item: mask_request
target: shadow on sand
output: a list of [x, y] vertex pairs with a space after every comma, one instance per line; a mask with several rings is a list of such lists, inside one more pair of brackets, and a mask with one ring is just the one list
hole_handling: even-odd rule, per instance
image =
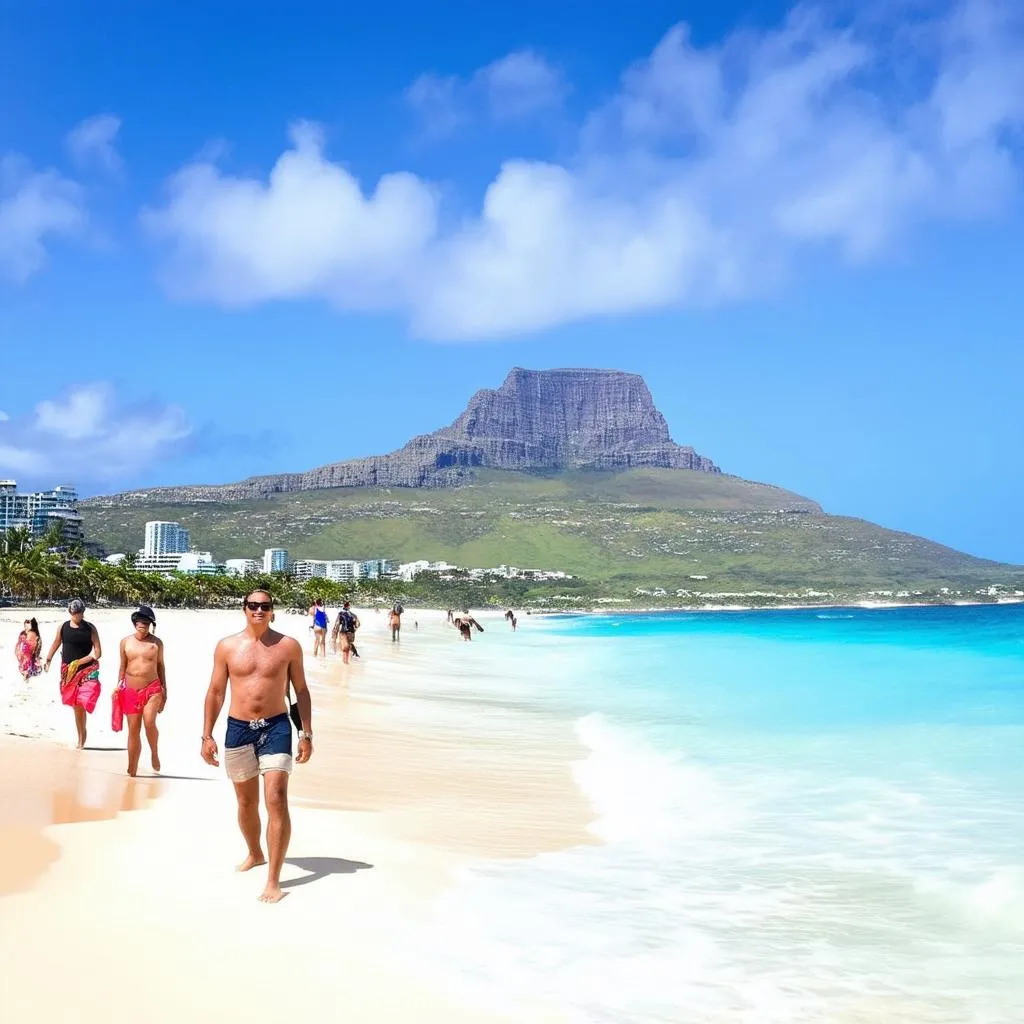
[[281, 889], [292, 888], [312, 883], [331, 875], [350, 874], [365, 869], [370, 869], [374, 866], [368, 863], [333, 857], [298, 857], [286, 859], [285, 863], [296, 867], [309, 873], [302, 877], [281, 882]]

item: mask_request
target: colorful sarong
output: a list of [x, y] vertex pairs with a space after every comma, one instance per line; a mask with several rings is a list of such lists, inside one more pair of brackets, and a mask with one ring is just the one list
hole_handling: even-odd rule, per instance
[[61, 698], [64, 705], [71, 706], [81, 706], [90, 714], [94, 711], [100, 695], [101, 686], [99, 680], [99, 663], [95, 660], [91, 660], [83, 666], [80, 659], [61, 666]]
[[35, 643], [29, 641], [22, 636], [18, 641], [16, 647], [16, 655], [20, 672], [23, 676], [32, 677], [41, 673], [41, 667]]

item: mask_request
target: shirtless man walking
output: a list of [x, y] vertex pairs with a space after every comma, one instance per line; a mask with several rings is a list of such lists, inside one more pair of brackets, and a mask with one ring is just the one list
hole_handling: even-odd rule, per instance
[[120, 701], [122, 710], [128, 721], [128, 775], [136, 776], [142, 747], [141, 734], [143, 723], [151, 755], [151, 766], [156, 773], [160, 771], [156, 717], [166, 707], [167, 691], [163, 642], [150, 631], [155, 627], [155, 616], [151, 608], [143, 605], [130, 616], [135, 632], [121, 640], [118, 690], [115, 699]]
[[212, 678], [206, 697], [201, 754], [206, 763], [218, 767], [218, 746], [212, 734], [230, 683], [231, 695], [225, 745], [225, 768], [235, 788], [238, 807], [238, 822], [249, 853], [237, 869], [244, 872], [267, 862], [262, 850], [259, 810], [259, 775], [263, 776], [267, 813], [268, 877], [259, 901], [272, 904], [281, 900], [280, 875], [292, 832], [287, 799], [288, 778], [292, 768], [291, 726], [286, 695], [289, 682], [294, 691], [302, 726], [298, 742], [297, 763], [305, 763], [312, 756], [311, 701], [304, 674], [302, 649], [297, 641], [270, 628], [274, 602], [268, 591], [256, 590], [243, 599], [246, 629], [219, 642], [215, 650]]

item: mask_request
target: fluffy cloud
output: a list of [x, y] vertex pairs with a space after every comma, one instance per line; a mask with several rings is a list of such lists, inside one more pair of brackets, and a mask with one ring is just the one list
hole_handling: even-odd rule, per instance
[[[474, 339], [537, 329], [592, 316], [682, 305], [728, 302], [756, 296], [823, 255], [854, 263], [881, 257], [921, 222], [992, 215], [1020, 188], [1019, 134], [1024, 125], [1024, 8], [1014, 0], [964, 0], [931, 18], [887, 24], [835, 23], [823, 8], [799, 7], [773, 31], [739, 33], [712, 47], [696, 47], [684, 25], [673, 27], [648, 58], [625, 70], [617, 93], [581, 125], [576, 155], [564, 164], [510, 160], [488, 186], [480, 213], [445, 229], [435, 190], [412, 174], [387, 175], [368, 196], [348, 172], [325, 157], [321, 139], [307, 128], [299, 132], [266, 181], [228, 176], [210, 163], [190, 165], [173, 180], [167, 204], [146, 220], [173, 248], [169, 280], [181, 291], [231, 305], [275, 298], [319, 295], [345, 309], [392, 308], [406, 312], [416, 333], [433, 338]], [[509, 97], [550, 92], [536, 66], [509, 58], [478, 72], [471, 81], [505, 117], [537, 109]], [[421, 100], [455, 102], [467, 83], [437, 79], [421, 87]]]
[[121, 159], [114, 144], [121, 125], [121, 118], [108, 114], [102, 114], [87, 118], [77, 125], [67, 136], [65, 141], [69, 152], [76, 165], [84, 169], [98, 169], [107, 173], [117, 173], [121, 167]]
[[518, 50], [479, 69], [466, 79], [429, 73], [420, 76], [406, 89], [405, 98], [421, 120], [425, 133], [434, 138], [446, 137], [465, 124], [488, 117], [500, 122], [522, 120], [561, 106], [566, 92], [566, 86], [559, 72], [532, 50]]
[[175, 248], [169, 279], [173, 288], [189, 296], [214, 299], [232, 305], [321, 294], [345, 308], [383, 308], [391, 305], [420, 267], [423, 253], [436, 232], [437, 200], [433, 190], [412, 175], [403, 173], [382, 177], [372, 195], [365, 195], [351, 173], [324, 158], [320, 133], [312, 125], [300, 124], [292, 130], [293, 148], [279, 158], [266, 183], [223, 175], [213, 164], [201, 162], [186, 167], [170, 182], [170, 200], [164, 209], [144, 212], [144, 222], [158, 236], [168, 239]]
[[75, 388], [62, 397], [39, 402], [32, 414], [23, 418], [0, 417], [0, 475], [15, 474], [37, 481], [85, 483], [114, 481], [182, 449], [194, 436], [183, 410], [174, 406], [157, 406], [152, 403], [135, 406], [119, 402], [111, 384], [97, 383]]
[[45, 265], [47, 258], [45, 243], [49, 237], [80, 233], [86, 222], [84, 199], [78, 184], [53, 170], [37, 171], [22, 157], [9, 156], [0, 158], [0, 276], [21, 283]]

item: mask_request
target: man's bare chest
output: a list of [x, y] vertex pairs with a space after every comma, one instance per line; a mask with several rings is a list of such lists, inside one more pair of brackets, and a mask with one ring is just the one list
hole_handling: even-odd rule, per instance
[[258, 644], [250, 644], [232, 653], [228, 663], [229, 676], [240, 679], [250, 677], [273, 678], [282, 675], [287, 665], [287, 653], [274, 648], [268, 648]]

